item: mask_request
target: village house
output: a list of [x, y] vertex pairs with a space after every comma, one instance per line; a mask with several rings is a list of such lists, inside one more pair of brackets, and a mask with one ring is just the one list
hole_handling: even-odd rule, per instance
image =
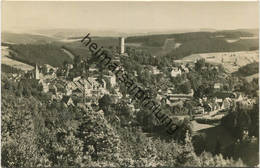
[[229, 98], [225, 98], [222, 103], [221, 108], [222, 109], [229, 109], [230, 108], [232, 104], [232, 100]]
[[189, 73], [189, 68], [183, 65], [182, 66], [181, 64], [179, 69], [184, 73]]
[[137, 77], [138, 76], [137, 71], [134, 71], [134, 76]]
[[174, 94], [170, 93], [172, 94], [167, 94], [167, 95], [169, 98], [169, 100], [188, 100], [192, 98], [194, 94], [193, 88], [192, 90], [191, 88], [190, 93], [186, 94]]
[[81, 80], [81, 76], [77, 76], [79, 77], [75, 77], [71, 80], [74, 82], [79, 80], [80, 78]]
[[89, 69], [89, 73], [90, 72], [94, 73], [98, 71], [97, 68], [90, 67]]
[[56, 85], [55, 85], [57, 88], [57, 92], [65, 93], [65, 89], [66, 90], [64, 85], [60, 83], [56, 83]]
[[48, 64], [44, 64], [41, 68], [43, 74], [45, 75], [55, 73], [53, 72], [57, 69], [52, 66]]
[[212, 107], [212, 111], [215, 111], [220, 109], [221, 108], [219, 103], [214, 102], [213, 101], [211, 105]]
[[66, 85], [65, 90], [65, 94], [66, 96], [70, 96], [72, 94], [72, 90], [67, 86], [69, 85]]
[[38, 81], [38, 85], [42, 87], [42, 91], [45, 93], [47, 93], [49, 90], [49, 84], [43, 81], [45, 80], [41, 79]]
[[115, 93], [116, 91], [115, 96], [119, 99], [121, 99], [123, 96], [121, 92], [120, 93], [119, 88], [115, 88]]
[[70, 70], [73, 69], [73, 64], [67, 64], [67, 68]]
[[105, 77], [109, 82], [111, 87], [115, 87], [116, 85], [116, 79], [115, 75], [104, 75], [104, 79]]
[[153, 66], [152, 68], [152, 72], [155, 76], [156, 75], [161, 73], [159, 69], [158, 68]]
[[62, 101], [65, 105], [67, 107], [71, 106], [75, 106], [75, 104], [73, 102], [72, 98], [68, 96], [63, 96]]
[[220, 90], [222, 88], [222, 84], [220, 83], [215, 83], [213, 87], [215, 88], [213, 89]]
[[77, 103], [77, 107], [84, 108], [86, 107], [85, 103], [79, 102], [81, 103]]
[[82, 97], [83, 95], [82, 89], [81, 91], [79, 88], [76, 88], [76, 89], [72, 91], [72, 94], [77, 96], [78, 97]]
[[180, 76], [182, 72], [181, 71], [178, 67], [173, 67], [171, 73], [172, 78], [173, 77], [177, 77], [179, 74]]
[[50, 84], [49, 87], [49, 92], [50, 92], [55, 95], [57, 94], [57, 88], [54, 84]]
[[203, 107], [197, 106], [199, 107], [195, 107], [193, 110], [195, 114], [204, 114], [205, 112]]
[[235, 95], [236, 101], [240, 101], [244, 100], [244, 95], [241, 93], [235, 93]]
[[203, 106], [203, 101], [200, 97], [199, 99], [199, 102], [200, 106]]
[[12, 75], [12, 79], [15, 81], [19, 81], [21, 79], [22, 75], [23, 74], [17, 73], [19, 74], [15, 73], [13, 74]]

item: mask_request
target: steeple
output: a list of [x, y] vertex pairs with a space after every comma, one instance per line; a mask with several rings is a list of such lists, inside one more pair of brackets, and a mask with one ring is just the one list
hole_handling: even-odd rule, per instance
[[37, 64], [35, 64], [35, 79], [40, 79], [39, 70]]

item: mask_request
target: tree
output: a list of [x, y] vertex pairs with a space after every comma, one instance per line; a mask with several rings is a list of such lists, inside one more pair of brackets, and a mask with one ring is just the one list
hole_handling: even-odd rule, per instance
[[217, 138], [215, 149], [215, 154], [220, 154], [221, 150], [221, 146], [219, 138]]
[[[48, 166], [48, 160], [45, 155], [41, 155], [37, 143], [37, 136], [35, 132], [34, 122], [35, 122], [34, 118], [37, 114], [38, 108], [39, 103], [32, 98], [22, 98], [18, 101], [14, 97], [13, 92], [8, 94], [2, 94], [2, 111], [4, 111], [2, 114], [2, 125], [1, 129], [2, 137], [2, 166], [7, 167], [34, 167], [38, 165], [43, 165]], [[12, 104], [12, 106], [8, 105]]]
[[74, 66], [77, 67], [80, 63], [81, 59], [79, 55], [76, 55], [74, 58]]
[[[77, 136], [83, 141], [83, 152], [88, 152], [91, 156], [92, 161], [100, 161], [98, 162], [106, 161], [110, 162], [114, 161], [114, 162], [118, 159], [119, 155], [118, 154], [119, 150], [120, 140], [116, 135], [114, 130], [107, 122], [104, 117], [104, 115], [101, 111], [97, 112], [95, 112], [92, 110], [86, 110], [86, 109], [81, 112], [85, 113], [83, 115], [82, 121], [80, 125], [78, 130], [79, 132]], [[113, 153], [113, 155], [110, 154]]]
[[191, 88], [191, 86], [189, 82], [187, 82], [181, 85], [180, 86], [180, 91], [185, 94], [188, 94], [190, 92]]
[[63, 65], [65, 68], [68, 64], [68, 61], [66, 60], [64, 60]]
[[203, 66], [204, 68], [205, 64], [205, 59], [199, 59], [195, 64], [195, 70], [198, 72], [200, 72]]
[[107, 95], [104, 95], [101, 99], [100, 98], [98, 102], [100, 107], [103, 111], [107, 112], [108, 108], [112, 103], [112, 100], [109, 95], [105, 94]]

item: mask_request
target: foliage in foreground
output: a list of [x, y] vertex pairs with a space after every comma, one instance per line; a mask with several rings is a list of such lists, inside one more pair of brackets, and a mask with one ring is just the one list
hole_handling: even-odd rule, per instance
[[102, 111], [95, 111], [92, 109], [74, 107], [72, 108], [66, 108], [60, 103], [47, 103], [47, 101], [42, 101], [30, 95], [18, 95], [13, 93], [12, 87], [2, 87], [2, 166], [9, 167], [26, 167], [49, 166], [146, 166], [235, 166], [241, 166], [244, 164], [240, 161], [235, 161], [231, 159], [224, 159], [221, 154], [214, 156], [208, 153], [204, 153], [200, 156], [196, 156], [191, 141], [189, 133], [186, 134], [186, 139], [181, 143], [171, 140], [166, 141], [159, 138], [154, 138], [146, 136], [141, 130], [133, 128], [115, 128], [108, 123]]

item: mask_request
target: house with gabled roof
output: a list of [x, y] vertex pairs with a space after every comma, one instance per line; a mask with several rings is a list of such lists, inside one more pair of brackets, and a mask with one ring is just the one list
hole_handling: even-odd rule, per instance
[[171, 76], [174, 77], [178, 77], [176, 76], [181, 75], [182, 72], [180, 71], [182, 70], [177, 67], [173, 67], [171, 72]]
[[63, 96], [62, 101], [67, 107], [71, 106], [75, 106], [75, 105], [71, 97], [69, 96]]
[[78, 77], [74, 77], [72, 80], [73, 82], [77, 81], [81, 79], [81, 76], [76, 76]]
[[57, 88], [54, 84], [50, 84], [49, 87], [49, 92], [53, 93], [54, 94], [58, 93], [57, 92]]

